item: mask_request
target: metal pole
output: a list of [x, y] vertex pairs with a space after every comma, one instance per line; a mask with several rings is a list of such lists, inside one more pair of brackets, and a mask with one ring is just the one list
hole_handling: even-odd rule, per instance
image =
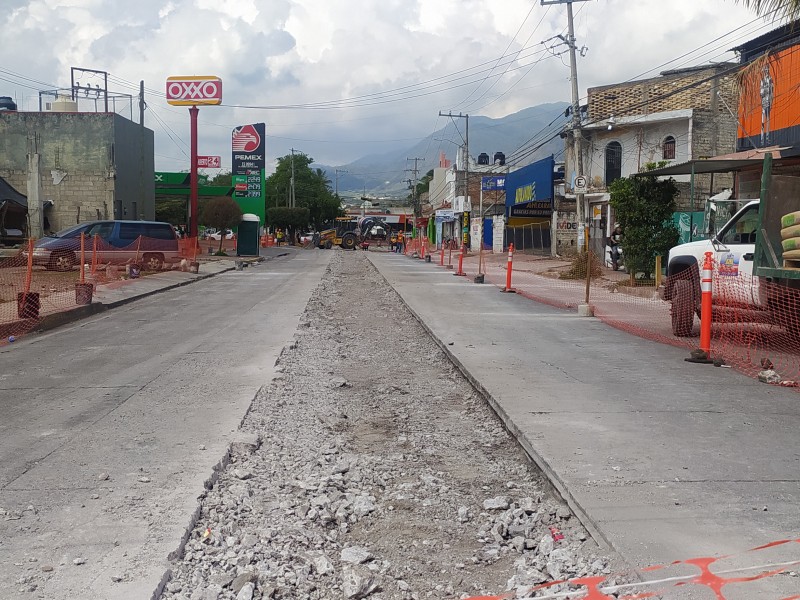
[[[572, 103], [572, 123], [576, 176], [584, 176], [583, 167], [581, 122], [576, 55], [572, 2], [567, 2], [568, 30], [568, 41], [570, 60]], [[586, 220], [584, 208], [584, 193], [576, 193], [576, 210], [578, 222], [582, 227]], [[582, 237], [583, 227], [579, 231], [578, 245], [582, 245]]]
[[189, 108], [191, 124], [191, 137], [190, 141], [191, 153], [190, 184], [190, 210], [189, 237], [196, 238], [198, 234], [198, 165], [198, 139], [197, 127], [199, 110], [196, 105]]

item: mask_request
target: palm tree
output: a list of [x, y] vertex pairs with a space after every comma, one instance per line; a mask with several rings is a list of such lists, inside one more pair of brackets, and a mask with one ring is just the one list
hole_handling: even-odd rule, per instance
[[736, 0], [736, 1], [753, 10], [759, 15], [767, 17], [771, 15], [776, 19], [784, 19], [788, 21], [792, 21], [800, 17], [800, 0]]

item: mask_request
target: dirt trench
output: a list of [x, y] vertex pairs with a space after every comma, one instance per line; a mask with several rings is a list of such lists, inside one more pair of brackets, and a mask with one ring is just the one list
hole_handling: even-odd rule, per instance
[[172, 576], [161, 598], [213, 599], [232, 598], [374, 599], [462, 598], [518, 589], [520, 598], [530, 587], [556, 579], [611, 572], [611, 566], [564, 504], [550, 495], [543, 480], [485, 402], [451, 364], [363, 254], [337, 251], [307, 306], [293, 344], [281, 355], [278, 378], [259, 393], [241, 428], [258, 436], [261, 445], [238, 450], [215, 484], [201, 499], [200, 517], [181, 558], [173, 561]]

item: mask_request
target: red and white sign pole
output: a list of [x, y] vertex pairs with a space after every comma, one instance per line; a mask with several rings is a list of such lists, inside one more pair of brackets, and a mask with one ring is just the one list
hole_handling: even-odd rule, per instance
[[198, 118], [199, 110], [196, 105], [189, 108], [191, 127], [190, 125], [191, 137], [190, 145], [191, 151], [190, 192], [189, 223], [189, 238], [196, 238], [198, 235], [198, 134]]
[[191, 139], [190, 176], [189, 229], [189, 237], [198, 237], [198, 142], [197, 123], [199, 110], [197, 105], [220, 105], [222, 100], [222, 82], [220, 78], [213, 76], [168, 77], [166, 84], [166, 90], [167, 102], [172, 105], [181, 106], [189, 106]]

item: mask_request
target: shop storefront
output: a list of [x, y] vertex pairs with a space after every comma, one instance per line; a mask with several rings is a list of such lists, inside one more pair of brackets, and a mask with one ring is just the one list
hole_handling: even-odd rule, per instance
[[509, 173], [506, 179], [506, 245], [513, 242], [516, 250], [545, 254], [550, 254], [554, 190], [554, 160], [551, 156], [516, 171]]

